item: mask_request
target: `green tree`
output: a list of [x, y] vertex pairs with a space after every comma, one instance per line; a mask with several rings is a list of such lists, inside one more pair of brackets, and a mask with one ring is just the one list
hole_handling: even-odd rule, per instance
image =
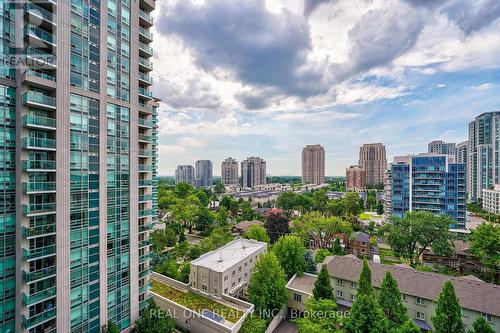
[[362, 199], [361, 202], [358, 193], [354, 192], [349, 192], [344, 196], [343, 200], [344, 206], [344, 215], [353, 217], [357, 216], [363, 211]]
[[376, 208], [377, 203], [376, 192], [374, 191], [369, 191], [367, 194], [367, 198], [366, 205], [369, 210], [372, 211]]
[[334, 242], [333, 250], [333, 254], [339, 256], [345, 255], [344, 254], [343, 249], [340, 243], [340, 238], [337, 237]]
[[249, 299], [251, 303], [255, 305], [255, 310], [265, 319], [270, 318], [271, 312], [269, 311], [277, 310], [281, 310], [287, 302], [287, 295], [286, 284], [287, 282], [285, 273], [273, 251], [268, 253], [261, 254], [254, 266], [248, 289]]
[[394, 333], [421, 333], [421, 329], [410, 319], [407, 319], [403, 324], [403, 325], [398, 328], [394, 330], [393, 329]]
[[329, 214], [329, 215], [333, 216], [342, 217], [344, 213], [345, 209], [345, 207], [344, 200], [340, 199], [336, 199], [328, 202], [327, 206], [327, 210]]
[[386, 224], [379, 230], [387, 236], [388, 242], [392, 249], [397, 255], [410, 260], [413, 263], [417, 262], [422, 253], [431, 246], [435, 254], [452, 255], [452, 249], [450, 243], [452, 237], [448, 230], [450, 225], [454, 223], [450, 217], [444, 215], [436, 216], [429, 212], [419, 211], [407, 212], [402, 219], [394, 217], [391, 224]]
[[313, 295], [316, 300], [324, 299], [328, 299], [335, 300], [332, 287], [330, 281], [328, 270], [325, 264], [323, 264], [322, 267], [314, 284]]
[[382, 203], [383, 202], [378, 202], [377, 206], [376, 207], [376, 211], [378, 215], [382, 215], [384, 212], [384, 207]]
[[232, 235], [231, 230], [229, 227], [219, 227], [213, 229], [212, 232], [208, 238], [213, 244], [216, 248], [218, 248], [228, 243], [233, 240], [234, 240], [234, 236]]
[[327, 246], [332, 238], [338, 233], [344, 233], [349, 235], [351, 232], [351, 227], [349, 223], [337, 217], [324, 217], [318, 212], [314, 212], [303, 215], [292, 221], [292, 230], [301, 237], [306, 244], [312, 240], [316, 243], [318, 247], [323, 248]]
[[219, 194], [221, 194], [225, 192], [225, 188], [223, 184], [220, 182], [216, 182], [215, 184], [214, 182], [214, 186], [213, 189], [214, 193]]
[[471, 253], [480, 259], [484, 264], [495, 267], [500, 265], [500, 227], [498, 224], [488, 223], [483, 223], [473, 230], [469, 239], [470, 249]]
[[344, 326], [344, 331], [347, 333], [386, 333], [389, 329], [389, 325], [387, 320], [385, 317], [383, 312], [376, 299], [376, 296], [372, 294], [359, 294], [359, 291], [353, 304], [349, 316], [346, 320]]
[[366, 257], [363, 261], [363, 265], [359, 280], [358, 282], [357, 295], [373, 295], [374, 292], [373, 289], [371, 281], [371, 271], [368, 264]]
[[409, 319], [406, 313], [406, 309], [402, 303], [401, 294], [398, 288], [397, 282], [392, 276], [390, 272], [387, 272], [381, 284], [380, 291], [378, 295], [378, 301], [380, 306], [383, 310], [392, 327], [392, 325], [397, 326], [402, 325]]
[[243, 235], [243, 238], [249, 239], [253, 239], [259, 241], [269, 243], [270, 240], [268, 234], [267, 236], [266, 230], [263, 226], [259, 225], [251, 225], [248, 229]]
[[213, 226], [214, 222], [214, 219], [209, 209], [205, 206], [200, 206], [199, 209], [198, 214], [195, 221], [196, 229], [200, 231], [201, 232], [207, 232], [211, 230]]
[[177, 263], [173, 259], [169, 258], [162, 260], [155, 268], [155, 271], [160, 274], [163, 275], [167, 276], [174, 279], [178, 279], [179, 277], [179, 273], [178, 271], [179, 267]]
[[155, 253], [160, 253], [164, 250], [167, 245], [167, 241], [164, 230], [155, 230], [151, 235], [151, 240], [152, 248]]
[[289, 221], [287, 217], [282, 214], [279, 210], [272, 209], [265, 214], [266, 221], [264, 226], [270, 239], [271, 243], [273, 243], [281, 236], [289, 233]]
[[317, 190], [313, 192], [312, 193], [312, 202], [313, 204], [312, 209], [316, 211], [320, 212], [324, 214], [326, 211], [327, 206], [328, 202], [328, 198], [326, 194], [326, 190], [321, 189], [323, 190]]
[[326, 249], [318, 249], [315, 256], [315, 261], [318, 263], [322, 263], [326, 257], [330, 255], [332, 253]]
[[250, 201], [244, 201], [240, 204], [241, 214], [241, 219], [249, 221], [254, 219], [255, 214]]
[[290, 191], [286, 192], [284, 192], [279, 195], [276, 201], [276, 207], [283, 209], [283, 210], [287, 216], [291, 216], [291, 214], [293, 210], [298, 209], [300, 195], [294, 192]]
[[114, 322], [110, 321], [108, 321], [108, 323], [100, 328], [100, 333], [120, 333], [120, 329], [118, 327]]
[[[198, 198], [193, 195], [189, 195], [172, 206], [171, 209], [172, 216], [175, 222], [182, 224], [184, 227], [188, 227], [190, 233], [192, 233], [192, 228], [199, 213], [200, 202]], [[183, 183], [177, 185], [183, 185]]]
[[329, 299], [315, 299], [315, 297], [310, 297], [306, 303], [306, 312], [310, 314], [308, 316], [294, 320], [294, 322], [297, 326], [300, 333], [330, 333], [337, 332], [336, 326], [340, 320], [337, 316], [337, 306], [335, 300]]
[[224, 207], [219, 207], [218, 211], [217, 211], [215, 219], [219, 227], [220, 226], [227, 226], [228, 224], [228, 212], [226, 208]]
[[191, 185], [187, 183], [184, 182], [182, 183], [177, 184], [174, 191], [177, 198], [184, 199], [194, 191], [194, 187]]
[[165, 236], [166, 246], [170, 247], [175, 246], [176, 242], [176, 235], [175, 230], [171, 227], [169, 226], [165, 228]]
[[312, 274], [316, 274], [316, 263], [313, 256], [311, 251], [306, 250], [305, 254], [304, 252], [305, 266], [305, 272]]
[[290, 278], [295, 274], [301, 275], [304, 271], [306, 265], [304, 255], [306, 251], [302, 241], [299, 237], [292, 235], [289, 235], [280, 237], [273, 247], [273, 251], [274, 251], [279, 261], [281, 266], [284, 270], [288, 278]]
[[479, 316], [473, 323], [472, 326], [473, 330], [469, 331], [469, 333], [494, 333], [494, 331], [491, 327], [490, 324], [487, 323], [483, 316]]
[[151, 300], [143, 315], [137, 320], [135, 325], [134, 332], [140, 333], [144, 332], [151, 333], [169, 333], [173, 332], [174, 326], [172, 319], [165, 316], [161, 316], [162, 310]]
[[190, 268], [190, 264], [188, 261], [187, 263], [183, 263], [180, 268], [180, 270], [178, 274], [178, 280], [179, 280], [184, 283], [188, 283], [189, 281]]
[[266, 332], [267, 324], [266, 320], [261, 318], [255, 314], [249, 314], [243, 323], [238, 333], [262, 333]]
[[455, 293], [453, 285], [449, 280], [444, 285], [436, 303], [435, 315], [431, 319], [436, 333], [445, 333], [449, 332], [460, 333], [465, 333], [465, 327], [461, 318], [461, 308]]

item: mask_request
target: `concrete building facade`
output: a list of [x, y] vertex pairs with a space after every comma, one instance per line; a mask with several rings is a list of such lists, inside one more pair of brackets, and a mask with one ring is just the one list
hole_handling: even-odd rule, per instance
[[384, 177], [384, 221], [389, 223], [392, 215], [392, 172], [391, 174], [392, 164], [387, 171], [386, 169], [386, 171]]
[[195, 162], [196, 171], [195, 180], [195, 182], [196, 186], [203, 187], [209, 187], [213, 185], [213, 173], [212, 162], [209, 160], [199, 160]]
[[476, 117], [469, 125], [468, 141], [469, 143], [467, 166], [467, 187], [470, 201], [475, 201], [481, 198], [483, 189], [488, 189], [496, 184], [500, 184], [500, 126], [500, 111], [484, 113]]
[[262, 158], [258, 157], [249, 157], [241, 162], [242, 187], [253, 188], [254, 186], [266, 184], [266, 162]]
[[122, 331], [130, 328], [148, 303], [149, 245], [149, 230], [155, 221], [157, 198], [157, 104], [150, 89], [153, 51], [151, 47], [153, 21], [151, 14], [155, 7], [155, 0], [124, 1], [1, 1], [0, 8], [2, 31], [0, 38], [2, 58], [24, 59], [11, 68], [2, 65], [0, 72], [0, 127], [1, 131], [0, 158], [2, 173], [0, 232], [2, 239], [0, 281], [2, 288], [0, 295], [0, 332], [99, 332], [99, 326], [112, 320]]
[[191, 165], [178, 165], [176, 169], [175, 174], [176, 184], [183, 183], [187, 183], [191, 185], [195, 186], [195, 170], [193, 166]]
[[256, 262], [259, 255], [267, 251], [267, 243], [245, 238], [239, 238], [228, 243], [222, 247], [207, 253], [194, 260], [190, 264], [190, 273], [189, 280], [192, 287], [210, 295], [217, 297], [221, 297], [221, 295], [229, 295], [233, 296], [244, 293], [250, 278], [252, 270]]
[[366, 172], [358, 165], [351, 165], [346, 170], [346, 190], [349, 191], [355, 191], [364, 189], [366, 185]]
[[482, 208], [491, 213], [498, 214], [500, 214], [500, 185], [496, 184], [493, 189], [483, 189], [482, 192]]
[[222, 163], [221, 168], [221, 180], [223, 185], [228, 186], [233, 186], [238, 185], [240, 184], [239, 179], [239, 169], [238, 162], [234, 159], [231, 157], [225, 159]]
[[456, 155], [456, 143], [447, 143], [441, 140], [434, 140], [428, 144], [428, 153], [440, 154], [451, 155]]
[[365, 144], [360, 148], [359, 157], [359, 164], [366, 173], [366, 185], [375, 185], [382, 184], [384, 179], [384, 173], [387, 167], [386, 149], [384, 145], [380, 143], [374, 143], [370, 144]]
[[391, 199], [392, 209], [392, 216], [403, 217], [407, 211], [427, 211], [437, 214], [447, 214], [457, 222], [449, 228], [465, 229], [465, 216], [466, 212], [465, 201], [466, 195], [465, 172], [465, 164], [454, 163], [454, 156], [450, 155], [420, 154], [420, 155], [397, 157], [391, 167], [392, 187]]
[[317, 144], [318, 145], [308, 145], [302, 149], [302, 184], [323, 184], [325, 181], [325, 150], [321, 145]]

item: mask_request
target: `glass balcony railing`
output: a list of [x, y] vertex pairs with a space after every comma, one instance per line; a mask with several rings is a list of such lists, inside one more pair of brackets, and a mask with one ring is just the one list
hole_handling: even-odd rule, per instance
[[34, 294], [28, 295], [27, 296], [24, 292], [23, 295], [23, 300], [24, 304], [29, 306], [30, 305], [52, 298], [56, 296], [56, 287], [51, 287], [53, 288], [48, 288]]
[[41, 236], [55, 233], [56, 231], [56, 225], [55, 223], [53, 224], [49, 224], [41, 226], [31, 227], [23, 227], [23, 235], [27, 238]]
[[142, 126], [151, 127], [152, 127], [153, 124], [152, 121], [147, 120], [142, 118], [138, 118], [138, 124]]
[[139, 278], [141, 279], [146, 277], [149, 276], [150, 272], [150, 270], [148, 269], [146, 270], [145, 270], [139, 273]]
[[153, 38], [153, 34], [148, 30], [143, 27], [139, 27], [139, 33], [145, 37], [149, 40], [152, 40]]
[[146, 209], [142, 210], [139, 210], [138, 215], [140, 217], [145, 217], [153, 215], [153, 210], [151, 209]]
[[151, 172], [153, 171], [153, 167], [154, 166], [150, 165], [139, 164], [139, 171], [142, 172]]
[[36, 91], [27, 91], [23, 96], [23, 103], [27, 104], [28, 103], [46, 106], [51, 108], [55, 108], [56, 104], [56, 98]]
[[147, 89], [140, 87], [139, 87], [138, 91], [139, 95], [145, 96], [149, 98], [153, 98], [153, 93]]
[[35, 48], [31, 47], [29, 47], [25, 49], [25, 55], [31, 59], [35, 59], [37, 64], [40, 62], [49, 65], [56, 66], [57, 63], [55, 55], [45, 51], [45, 50]]
[[148, 14], [145, 12], [141, 10], [139, 10], [139, 17], [146, 21], [148, 24], [153, 25], [154, 21], [152, 17]]
[[24, 29], [24, 32], [25, 36], [33, 36], [46, 42], [55, 45], [56, 43], [56, 37], [51, 33], [45, 30], [33, 25], [29, 24], [27, 24]]
[[148, 254], [147, 254], [140, 256], [139, 257], [139, 263], [144, 263], [144, 262], [149, 260], [150, 258], [149, 252]]
[[56, 267], [54, 266], [50, 266], [52, 267], [46, 267], [36, 271], [30, 272], [23, 271], [23, 278], [26, 283], [30, 283], [38, 280], [50, 277], [55, 276], [56, 272]]
[[23, 169], [24, 171], [31, 170], [55, 170], [56, 168], [56, 161], [50, 160], [24, 160], [23, 163]]
[[42, 247], [34, 249], [23, 249], [23, 257], [27, 260], [32, 260], [37, 259], [43, 257], [54, 255], [56, 254], [56, 246], [54, 245], [50, 245], [48, 246]]
[[146, 58], [140, 57], [139, 58], [139, 64], [148, 69], [151, 71], [153, 70], [153, 63], [151, 61], [144, 59]]
[[54, 203], [41, 203], [39, 204], [31, 204], [23, 205], [23, 212], [25, 215], [36, 214], [51, 213], [55, 213], [56, 208], [56, 204]]
[[36, 70], [31, 69], [26, 71], [26, 75], [31, 76], [38, 77], [47, 80], [51, 81], [55, 81], [55, 76], [49, 73], [37, 70]]
[[52, 23], [56, 23], [56, 15], [46, 9], [45, 9], [40, 6], [39, 6], [32, 2], [27, 2], [24, 7], [26, 12], [42, 18]]
[[138, 185], [143, 187], [148, 186], [152, 186], [152, 180], [147, 180], [142, 179], [138, 180]]
[[56, 140], [52, 139], [40, 138], [30, 137], [26, 137], [22, 139], [23, 148], [26, 149], [55, 149], [56, 147]]
[[56, 128], [56, 119], [42, 116], [34, 115], [27, 115], [23, 116], [23, 122], [24, 126], [37, 126], [49, 128]]
[[23, 185], [25, 193], [40, 192], [56, 191], [56, 182], [24, 182]]
[[141, 72], [139, 72], [139, 78], [140, 80], [145, 82], [149, 84], [153, 84], [153, 78], [148, 75]]
[[139, 141], [143, 141], [150, 142], [152, 139], [152, 137], [147, 135], [142, 134], [138, 134], [138, 139]]
[[148, 285], [146, 285], [139, 288], [139, 294], [141, 294], [146, 292], [150, 290], [152, 288]]
[[139, 246], [140, 248], [145, 247], [151, 245], [151, 242], [148, 240], [143, 240], [139, 241]]
[[153, 151], [151, 150], [143, 149], [139, 149], [138, 151], [138, 155], [141, 156], [152, 157], [153, 155]]
[[151, 223], [149, 223], [138, 227], [139, 232], [143, 232], [152, 230], [153, 228], [153, 224]]
[[49, 309], [48, 309], [41, 313], [31, 316], [29, 316], [23, 315], [23, 324], [26, 329], [28, 329], [32, 327], [56, 317], [56, 308], [54, 307]]
[[151, 47], [148, 45], [144, 43], [140, 42], [139, 43], [139, 49], [152, 56], [153, 55], [153, 51], [152, 47]]

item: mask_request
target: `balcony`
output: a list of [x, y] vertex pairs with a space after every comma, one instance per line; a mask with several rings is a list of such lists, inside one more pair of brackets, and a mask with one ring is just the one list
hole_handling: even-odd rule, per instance
[[40, 280], [48, 278], [53, 277], [56, 275], [56, 268], [57, 267], [53, 266], [51, 267], [47, 267], [36, 271], [30, 272], [23, 271], [23, 278], [25, 282], [29, 284]]
[[26, 137], [22, 139], [22, 145], [24, 149], [35, 150], [42, 150], [55, 151], [56, 149], [56, 140], [52, 139], [40, 138], [30, 137]]
[[151, 165], [139, 164], [139, 168], [138, 171], [141, 172], [152, 172], [153, 170], [153, 166]]
[[54, 245], [49, 245], [47, 246], [34, 249], [23, 249], [23, 255], [24, 259], [30, 261], [43, 258], [46, 257], [52, 256], [56, 254], [56, 246]]
[[55, 130], [56, 128], [56, 119], [54, 118], [47, 117], [35, 115], [27, 115], [23, 116], [23, 124], [24, 126], [29, 128], [46, 129]]
[[153, 93], [147, 89], [142, 87], [139, 87], [138, 90], [139, 96], [146, 99], [153, 99]]
[[138, 118], [138, 125], [143, 127], [152, 128], [153, 126], [153, 125], [152, 121], [147, 120], [142, 118]]
[[55, 82], [55, 76], [52, 74], [44, 71], [38, 70], [30, 69], [25, 72], [26, 76], [36, 77], [39, 78], [50, 81]]
[[139, 149], [138, 152], [139, 157], [151, 157], [153, 156], [153, 152], [152, 150], [144, 149]]
[[28, 60], [32, 61], [26, 64], [31, 65], [38, 67], [46, 67], [54, 70], [57, 66], [57, 61], [55, 55], [44, 50], [39, 49], [31, 47], [25, 48], [25, 54]]
[[153, 51], [152, 47], [141, 42], [139, 42], [139, 51], [143, 51], [142, 52], [142, 53], [140, 52], [140, 56], [143, 57], [152, 57], [153, 55]]
[[56, 308], [54, 307], [43, 312], [32, 316], [29, 316], [23, 315], [23, 324], [26, 329], [29, 329], [33, 327], [41, 324], [55, 318], [56, 316]]
[[151, 243], [149, 240], [142, 240], [140, 241], [139, 242], [139, 248], [146, 247], [152, 244]]
[[28, 306], [41, 302], [54, 297], [56, 296], [56, 287], [52, 287], [41, 291], [31, 295], [26, 295], [24, 292], [22, 295], [23, 303]]
[[151, 209], [146, 209], [142, 210], [139, 210], [138, 215], [139, 218], [151, 216], [153, 215], [153, 210]]
[[147, 231], [151, 231], [153, 228], [153, 224], [151, 223], [147, 223], [147, 224], [139, 226], [138, 231], [139, 229], [139, 233], [145, 232]]
[[56, 232], [56, 225], [54, 222], [53, 224], [49, 224], [41, 226], [31, 227], [23, 227], [23, 234], [26, 239], [29, 239], [44, 236], [54, 235]]
[[140, 256], [139, 257], [139, 263], [143, 263], [149, 260], [150, 258], [149, 252], [148, 254], [147, 254]]
[[152, 85], [153, 83], [153, 78], [148, 75], [141, 72], [139, 72], [139, 81], [147, 85]]
[[150, 61], [142, 57], [139, 57], [139, 68], [144, 71], [152, 71], [153, 69], [153, 63]]
[[142, 10], [139, 10], [139, 16], [140, 20], [139, 21], [141, 25], [149, 28], [150, 27], [154, 24], [154, 21], [152, 17], [147, 13]]
[[42, 108], [46, 109], [55, 110], [56, 108], [56, 101], [55, 97], [36, 91], [32, 90], [30, 90], [23, 95], [23, 102], [25, 105]]
[[140, 41], [145, 43], [149, 43], [153, 42], [153, 35], [148, 29], [144, 29], [146, 28], [140, 26], [139, 29], [139, 37]]
[[23, 205], [23, 214], [29, 217], [32, 216], [51, 214], [55, 214], [56, 212], [56, 204], [54, 203], [41, 203], [39, 204], [31, 204]]
[[56, 45], [56, 37], [51, 33], [45, 30], [31, 24], [27, 24], [24, 29], [24, 37], [28, 39], [32, 43], [35, 45], [40, 45], [40, 42], [46, 46], [51, 45], [55, 47]]
[[27, 2], [24, 7], [25, 11], [25, 15], [34, 20], [30, 22], [41, 22], [41, 26], [45, 28], [50, 29], [56, 25], [56, 15], [44, 8], [32, 2]]
[[138, 134], [138, 141], [147, 143], [151, 143], [152, 137], [147, 135], [142, 134]]
[[39, 171], [44, 172], [55, 172], [56, 170], [56, 161], [52, 160], [24, 160], [23, 163], [23, 170], [29, 172]]
[[148, 103], [143, 101], [139, 101], [139, 112], [149, 114], [147, 115], [151, 115], [154, 114], [153, 107], [146, 104]]
[[139, 195], [138, 200], [139, 203], [143, 203], [145, 202], [152, 201], [153, 199], [153, 195], [149, 194], [147, 195]]
[[140, 0], [140, 6], [141, 8], [145, 8], [150, 11], [154, 10], [155, 8], [155, 0]]
[[152, 186], [152, 180], [148, 179], [142, 179], [138, 180], [138, 186], [141, 187], [147, 187]]
[[53, 182], [27, 182], [23, 183], [23, 186], [25, 194], [49, 193], [55, 193], [56, 191], [56, 182], [52, 181]]

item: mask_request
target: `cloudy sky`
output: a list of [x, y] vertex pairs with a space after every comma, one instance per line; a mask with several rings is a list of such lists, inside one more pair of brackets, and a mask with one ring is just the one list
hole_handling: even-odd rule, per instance
[[229, 155], [240, 161], [249, 156], [262, 156], [267, 162], [267, 172], [272, 175], [300, 175], [300, 150], [306, 144], [322, 144], [326, 150], [326, 175], [344, 175], [347, 165], [356, 164], [360, 144], [379, 141], [386, 145], [389, 161], [391, 156], [425, 151], [428, 142], [435, 139], [457, 142], [465, 141], [468, 121], [480, 113], [500, 109], [500, 0], [186, 0], [158, 0], [155, 14], [154, 92], [163, 100], [160, 110], [159, 175], [173, 175], [177, 164], [193, 164], [196, 159], [211, 159], [214, 163], [214, 174], [220, 175], [220, 162]]

